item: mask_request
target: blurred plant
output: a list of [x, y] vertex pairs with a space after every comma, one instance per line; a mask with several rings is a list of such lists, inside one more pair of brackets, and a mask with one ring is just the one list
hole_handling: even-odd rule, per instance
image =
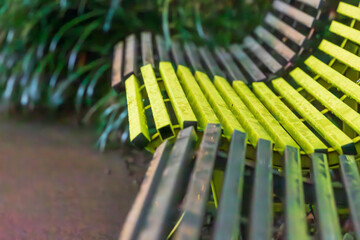
[[238, 41], [257, 24], [261, 21], [263, 12], [270, 3], [266, 0], [253, 2], [246, 0], [229, 0], [225, 1], [205, 0], [192, 1], [188, 0], [171, 1], [167, 0], [113, 0], [109, 1], [101, 0], [0, 0], [0, 57], [2, 64], [0, 68], [0, 96], [2, 105], [9, 109], [23, 109], [28, 111], [37, 108], [57, 110], [62, 109], [75, 109], [81, 117], [89, 109], [85, 117], [86, 122], [96, 119], [102, 133], [98, 144], [103, 150], [109, 137], [114, 135], [126, 142], [127, 136], [126, 106], [124, 94], [117, 95], [110, 88], [110, 75], [113, 46], [128, 34], [146, 29], [157, 33], [162, 32], [170, 45], [170, 36], [182, 40], [190, 40], [215, 44], [227, 44], [233, 41]]

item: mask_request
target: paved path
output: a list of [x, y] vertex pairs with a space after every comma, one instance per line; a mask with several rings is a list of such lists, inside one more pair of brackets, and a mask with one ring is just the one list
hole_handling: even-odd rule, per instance
[[143, 173], [143, 168], [135, 169], [135, 176], [129, 176], [124, 163], [124, 157], [120, 157], [121, 153], [115, 151], [101, 155], [94, 149], [95, 135], [88, 130], [66, 124], [45, 124], [41, 121], [35, 120], [29, 121], [0, 118], [0, 240], [40, 240], [44, 239], [55, 240], [77, 240], [84, 239], [88, 240], [117, 239], [121, 226], [138, 190], [136, 179], [140, 179]]

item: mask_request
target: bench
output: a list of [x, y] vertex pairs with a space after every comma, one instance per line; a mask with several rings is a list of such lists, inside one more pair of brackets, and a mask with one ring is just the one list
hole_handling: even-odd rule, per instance
[[[149, 61], [140, 68], [140, 72], [127, 77], [125, 83], [129, 113], [130, 139], [134, 144], [155, 152], [149, 172], [125, 224], [120, 239], [164, 239], [173, 234], [173, 239], [197, 239], [207, 233], [201, 231], [204, 222], [212, 226], [213, 231], [210, 235], [215, 239], [236, 239], [239, 235], [252, 239], [269, 239], [273, 237], [276, 208], [280, 204], [285, 219], [284, 232], [286, 239], [310, 239], [306, 217], [306, 205], [311, 209], [307, 211], [316, 217], [315, 232], [310, 233], [321, 239], [341, 239], [342, 235], [339, 214], [344, 208], [349, 210], [344, 215], [350, 215], [355, 237], [360, 238], [360, 176], [357, 161], [360, 151], [360, 116], [358, 106], [360, 102], [360, 87], [358, 82], [360, 69], [360, 6], [340, 2], [337, 11], [342, 17], [332, 21], [329, 30], [333, 35], [321, 41], [316, 52], [286, 74], [273, 79], [255, 62], [244, 48], [249, 47], [262, 51], [254, 37], [245, 38], [243, 45], [232, 45], [230, 51], [220, 48], [213, 50], [188, 43], [184, 44], [184, 51], [177, 52], [176, 58], [179, 64], [172, 64], [172, 60], [160, 61], [154, 65]], [[283, 11], [295, 12], [275, 1], [274, 8]], [[244, 184], [247, 168], [250, 172], [251, 179]], [[155, 166], [160, 159], [164, 162], [160, 171]], [[331, 39], [342, 39], [341, 44], [334, 44]], [[303, 1], [303, 4], [316, 6], [313, 1]], [[301, 18], [305, 26], [311, 26], [306, 19]], [[254, 80], [255, 76], [262, 77], [261, 81]], [[239, 65], [245, 58], [247, 64]], [[245, 78], [231, 78], [231, 75]], [[180, 49], [176, 43], [173, 48]], [[197, 141], [201, 145], [196, 148]]]
[[316, 23], [319, 19], [322, 12], [322, 2], [319, 0], [302, 1], [298, 0], [294, 1], [290, 4], [280, 0], [273, 1], [273, 3], [264, 20], [264, 23], [256, 28], [252, 34], [247, 36], [242, 44], [233, 44], [228, 48], [217, 47], [211, 51], [203, 46], [200, 50], [201, 56], [206, 56], [206, 52], [209, 51], [215, 56], [214, 61], [220, 63], [222, 70], [218, 66], [215, 70], [214, 62], [209, 59], [205, 58], [205, 66], [202, 66], [196, 56], [192, 56], [192, 52], [200, 47], [192, 43], [180, 43], [175, 40], [172, 40], [171, 48], [167, 51], [165, 46], [164, 39], [159, 35], [154, 36], [148, 32], [142, 32], [139, 37], [134, 34], [128, 36], [125, 40], [116, 45], [114, 51], [112, 86], [115, 90], [119, 91], [124, 88], [123, 81], [133, 74], [139, 74], [140, 67], [150, 63], [153, 67], [157, 67], [159, 62], [166, 61], [172, 62], [176, 66], [181, 65], [194, 67], [193, 70], [207, 71], [212, 74], [216, 74], [223, 77], [227, 77], [229, 80], [256, 81], [262, 81], [274, 77], [274, 74], [279, 74], [285, 69], [289, 68], [298, 58], [302, 54], [310, 47], [309, 43], [315, 32]]

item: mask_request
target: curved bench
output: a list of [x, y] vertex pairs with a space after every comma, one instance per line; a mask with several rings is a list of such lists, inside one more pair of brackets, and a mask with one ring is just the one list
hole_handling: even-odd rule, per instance
[[[360, 102], [360, 87], [358, 83], [360, 68], [359, 46], [360, 42], [360, 7], [341, 2], [337, 10], [345, 21], [334, 20], [329, 27], [334, 36], [320, 43], [318, 52], [306, 59], [303, 66], [297, 67], [281, 78], [277, 78], [268, 83], [251, 80], [249, 86], [241, 79], [226, 79], [218, 70], [225, 71], [208, 49], [191, 47], [186, 52], [190, 66], [178, 65], [176, 72], [170, 62], [160, 62], [158, 77], [151, 64], [141, 67], [141, 76], [131, 75], [125, 82], [129, 109], [130, 137], [133, 143], [154, 150], [164, 140], [156, 151], [152, 165], [163, 160], [162, 167], [152, 166], [149, 170], [157, 173], [149, 173], [125, 225], [120, 239], [166, 239], [176, 218], [175, 211], [183, 199], [183, 213], [176, 230], [174, 239], [199, 239], [210, 193], [216, 207], [220, 198], [214, 225], [213, 239], [238, 239], [240, 232], [240, 217], [250, 217], [246, 225], [248, 239], [270, 239], [273, 234], [274, 211], [274, 197], [283, 204], [285, 216], [285, 229], [286, 239], [310, 239], [305, 212], [305, 196], [302, 176], [310, 167], [311, 171], [310, 178], [315, 198], [317, 236], [322, 239], [341, 239], [338, 210], [348, 205], [356, 237], [360, 239], [360, 175], [356, 159], [360, 150], [360, 115], [357, 107]], [[255, 160], [255, 171], [251, 188], [252, 201], [249, 213], [241, 213], [240, 206], [247, 193], [244, 189], [244, 167], [247, 160]], [[274, 192], [273, 167], [283, 170], [285, 182], [283, 192]], [[346, 196], [345, 204], [335, 201], [332, 184], [337, 184], [341, 178]], [[224, 177], [217, 166], [222, 160], [219, 155], [225, 155], [227, 159]], [[329, 167], [338, 167], [331, 178]], [[340, 38], [344, 39], [340, 45], [332, 43]], [[233, 47], [231, 53], [236, 54], [239, 48]], [[248, 70], [259, 69], [254, 63]], [[222, 52], [215, 49], [216, 58]], [[197, 142], [201, 142], [199, 149], [195, 151]], [[192, 168], [193, 156], [196, 162]], [[176, 134], [178, 138], [172, 146]], [[208, 69], [208, 74], [201, 70]]]

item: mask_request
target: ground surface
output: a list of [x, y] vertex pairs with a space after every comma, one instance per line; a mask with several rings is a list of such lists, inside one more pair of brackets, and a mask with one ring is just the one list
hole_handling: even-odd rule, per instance
[[138, 184], [144, 171], [144, 167], [135, 167], [130, 175], [125, 163], [126, 159], [145, 162], [143, 154], [130, 157], [118, 151], [112, 151], [101, 155], [94, 147], [95, 137], [94, 132], [69, 124], [53, 123], [44, 123], [44, 120], [23, 120], [1, 117], [0, 122], [0, 240], [40, 240], [44, 239], [55, 240], [77, 240], [84, 239], [88, 240], [117, 239], [119, 232], [138, 190]]

